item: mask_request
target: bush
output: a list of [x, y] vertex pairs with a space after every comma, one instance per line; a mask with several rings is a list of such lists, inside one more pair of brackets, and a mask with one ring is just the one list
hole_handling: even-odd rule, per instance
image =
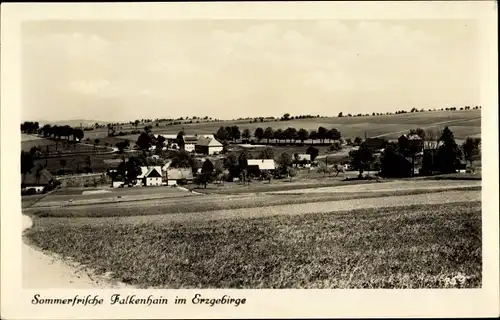
[[329, 146], [329, 150], [332, 151], [338, 151], [342, 149], [341, 143], [339, 142], [335, 142]]
[[42, 191], [42, 193], [46, 193], [51, 191], [55, 189], [55, 186], [51, 184], [50, 184], [46, 186], [45, 186]]
[[37, 193], [35, 189], [34, 188], [30, 188], [26, 190], [22, 190], [21, 195], [24, 196], [35, 195]]

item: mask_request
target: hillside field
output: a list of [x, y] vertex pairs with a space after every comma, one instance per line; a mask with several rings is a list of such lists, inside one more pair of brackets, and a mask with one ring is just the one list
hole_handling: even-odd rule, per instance
[[[388, 139], [398, 138], [401, 134], [418, 127], [426, 128], [431, 127], [442, 130], [446, 126], [450, 127], [457, 139], [464, 139], [469, 136], [476, 136], [481, 134], [481, 110], [469, 110], [465, 111], [439, 111], [363, 117], [332, 117], [305, 119], [296, 119], [288, 121], [278, 121], [250, 123], [244, 120], [234, 121], [211, 122], [175, 125], [167, 125], [161, 122], [158, 127], [153, 126], [153, 133], [176, 134], [183, 129], [188, 134], [213, 134], [221, 127], [237, 125], [241, 131], [247, 128], [253, 133], [257, 127], [271, 127], [275, 130], [289, 127], [302, 128], [309, 130], [316, 130], [321, 125], [328, 129], [336, 128], [341, 132], [343, 137], [349, 138], [362, 137], [372, 137], [382, 135]], [[128, 135], [120, 138], [136, 141], [139, 135]], [[125, 125], [121, 131], [132, 130], [132, 125], [128, 129]]]
[[[152, 125], [152, 133], [176, 134], [183, 129], [188, 134], [213, 134], [222, 126], [238, 126], [242, 132], [247, 127], [253, 133], [257, 127], [271, 127], [275, 130], [289, 127], [302, 128], [309, 130], [316, 130], [321, 125], [328, 129], [337, 128], [345, 138], [365, 137], [372, 137], [382, 135], [388, 139], [395, 139], [408, 130], [420, 127], [434, 127], [442, 130], [447, 124], [454, 133], [457, 139], [464, 139], [470, 136], [480, 137], [481, 129], [481, 110], [467, 110], [465, 111], [432, 111], [413, 113], [386, 115], [358, 117], [325, 117], [305, 119], [296, 119], [288, 121], [278, 121], [250, 122], [250, 120], [202, 121], [198, 123], [185, 123], [174, 125], [167, 125], [171, 122], [161, 121], [157, 127], [155, 122], [139, 124], [137, 128], [129, 123], [116, 128], [116, 133], [143, 129], [145, 125]], [[92, 131], [84, 131], [85, 139], [107, 138], [107, 128], [100, 128]], [[136, 142], [138, 135], [116, 136], [117, 139], [126, 139]]]

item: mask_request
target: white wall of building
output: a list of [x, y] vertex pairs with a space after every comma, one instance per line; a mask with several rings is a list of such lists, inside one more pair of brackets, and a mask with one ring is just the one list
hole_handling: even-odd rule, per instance
[[193, 152], [195, 149], [195, 144], [188, 143], [186, 144], [185, 144], [184, 148], [186, 152]]
[[162, 184], [162, 178], [160, 177], [147, 177], [146, 180], [146, 186], [161, 186]]
[[221, 153], [223, 151], [223, 147], [222, 146], [218, 147], [220, 146], [215, 146], [213, 147], [209, 146], [208, 149], [209, 147], [208, 151], [209, 149], [209, 154], [212, 155], [217, 153]]
[[114, 189], [115, 188], [121, 187], [119, 186], [124, 184], [124, 182], [122, 181], [113, 181], [112, 185]]

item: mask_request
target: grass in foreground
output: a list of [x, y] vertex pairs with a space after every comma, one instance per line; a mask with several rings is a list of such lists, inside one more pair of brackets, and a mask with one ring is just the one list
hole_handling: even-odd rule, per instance
[[104, 224], [98, 219], [92, 219], [83, 224], [52, 218], [36, 219], [34, 226], [26, 235], [32, 244], [87, 265], [98, 272], [113, 272], [116, 279], [143, 287], [186, 288], [433, 288], [457, 287], [468, 288], [481, 287], [481, 202], [439, 205], [427, 205], [359, 210], [326, 214], [312, 214], [296, 216], [280, 216], [258, 219], [234, 219], [184, 224], [153, 223], [135, 224]]

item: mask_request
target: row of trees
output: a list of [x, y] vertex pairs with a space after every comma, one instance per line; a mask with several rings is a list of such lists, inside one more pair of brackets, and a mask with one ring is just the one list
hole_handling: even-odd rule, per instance
[[34, 134], [38, 133], [39, 127], [39, 123], [37, 122], [26, 121], [21, 124], [21, 132], [29, 134]]
[[[283, 140], [286, 144], [287, 141], [295, 143], [299, 141], [302, 143], [308, 139], [315, 140], [320, 140], [322, 144], [327, 140], [341, 140], [341, 132], [334, 128], [330, 129], [321, 126], [316, 130], [309, 131], [303, 128], [297, 129], [293, 127], [289, 127], [284, 130], [280, 129], [274, 130], [271, 126], [264, 129], [260, 127], [256, 128], [253, 135], [259, 143], [263, 140], [267, 140], [268, 145], [271, 139], [277, 140], [279, 144]], [[238, 126], [226, 127], [221, 126], [218, 130], [215, 135], [216, 138], [222, 141], [228, 141], [232, 140], [235, 141], [241, 138], [248, 140], [252, 137], [252, 135], [249, 129], [244, 129], [242, 134]]]
[[80, 141], [84, 138], [84, 131], [79, 128], [74, 128], [67, 125], [61, 126], [56, 125], [52, 126], [47, 124], [37, 130], [39, 134], [45, 137], [51, 137], [55, 139], [59, 139], [64, 138], [68, 140], [72, 139]]
[[[398, 110], [394, 112], [386, 112], [384, 113], [372, 112], [371, 116], [389, 115], [398, 114], [415, 113], [419, 112], [423, 112], [427, 111], [423, 109], [418, 109], [414, 107], [414, 108], [410, 109], [410, 111], [402, 110]], [[362, 113], [352, 114], [350, 113], [346, 115], [343, 114], [343, 112], [339, 112], [338, 117], [366, 117], [371, 115], [368, 113]], [[454, 111], [458, 110], [457, 107], [445, 107], [447, 108], [435, 109], [430, 109], [426, 110], [429, 112], [436, 111]], [[474, 106], [476, 107], [468, 106], [463, 106], [465, 107], [460, 107], [459, 110], [468, 110], [475, 109], [473, 110], [481, 109], [481, 106]]]

